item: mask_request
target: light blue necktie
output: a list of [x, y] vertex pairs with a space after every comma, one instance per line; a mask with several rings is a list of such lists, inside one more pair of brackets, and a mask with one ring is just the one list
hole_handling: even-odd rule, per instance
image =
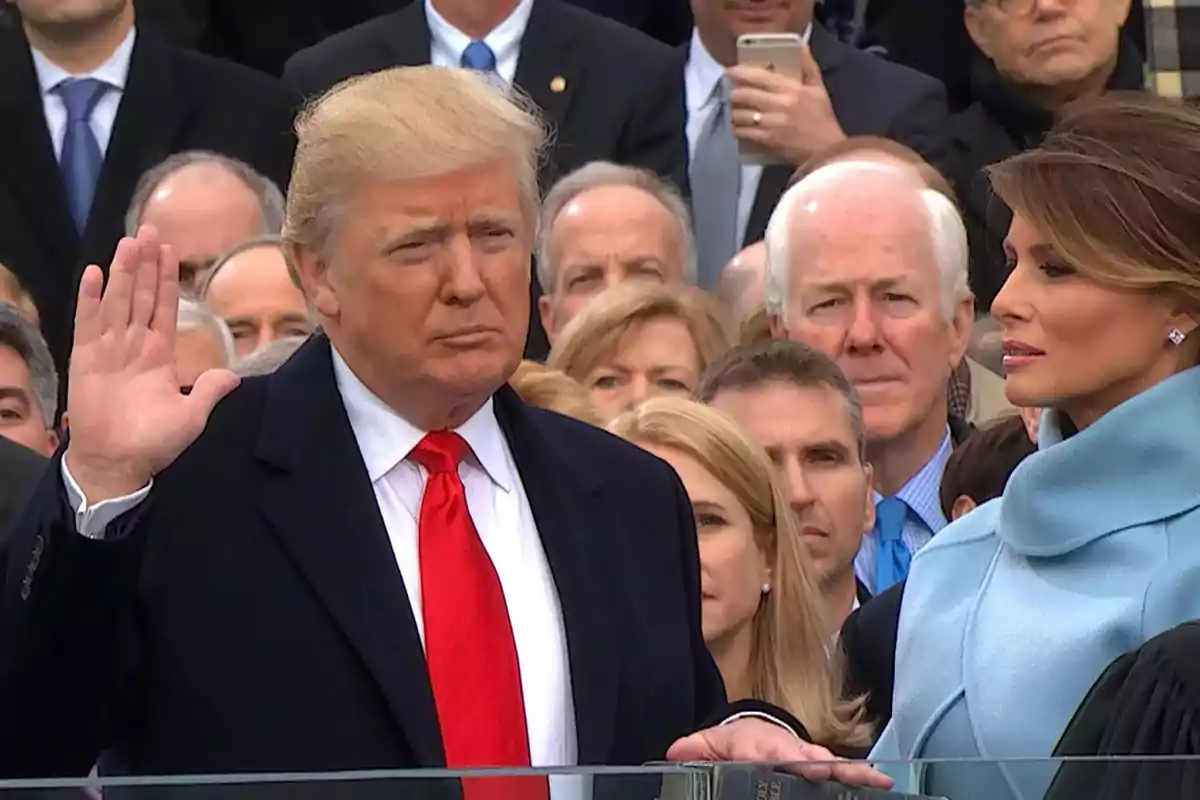
[[496, 57], [494, 52], [484, 41], [472, 41], [463, 51], [460, 62], [462, 67], [492, 74], [496, 69]]
[[103, 164], [103, 154], [91, 127], [91, 117], [97, 103], [111, 87], [98, 79], [66, 79], [53, 89], [63, 100], [67, 111], [67, 119], [60, 162], [60, 169], [71, 214], [80, 233], [85, 229], [95, 189]]
[[697, 241], [698, 285], [705, 290], [714, 290], [724, 265], [738, 252], [738, 202], [740, 190], [741, 166], [737, 142], [733, 133], [727, 81], [723, 78], [717, 82], [709, 103], [715, 105], [698, 137], [689, 171], [694, 228]]
[[899, 497], [888, 497], [880, 500], [876, 506], [876, 519], [875, 530], [877, 535], [878, 547], [874, 593], [878, 595], [897, 583], [905, 579], [909, 570], [911, 555], [902, 538], [903, 527], [908, 513], [908, 505]]

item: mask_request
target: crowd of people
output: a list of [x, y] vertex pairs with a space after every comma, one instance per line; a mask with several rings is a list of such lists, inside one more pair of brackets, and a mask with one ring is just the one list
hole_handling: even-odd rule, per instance
[[[1148, 90], [1141, 4], [1130, 0], [956, 0], [936, 65], [912, 10], [880, 0], [710, 0], [594, 3], [559, 0], [413, 0], [336, 25], [315, 0], [267, 46], [206, 48], [157, 3], [128, 0], [12, 0], [0, 14], [0, 734], [0, 777], [642, 764], [653, 760], [793, 762], [804, 777], [965, 800], [1193, 797], [1200, 785], [1192, 763], [1054, 766], [1053, 756], [1200, 755], [1195, 695], [1199, 495], [1192, 486], [1200, 389], [1200, 109]], [[790, 33], [800, 42], [794, 70], [738, 64], [739, 35]], [[512, 783], [463, 782], [462, 796], [577, 798], [579, 787], [529, 776]]]

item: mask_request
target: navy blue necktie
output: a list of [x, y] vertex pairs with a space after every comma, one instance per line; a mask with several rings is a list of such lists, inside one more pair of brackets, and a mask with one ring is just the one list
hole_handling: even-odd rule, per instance
[[880, 500], [876, 506], [876, 527], [878, 550], [876, 564], [876, 582], [874, 588], [874, 595], [880, 594], [896, 583], [906, 579], [912, 557], [902, 538], [903, 527], [908, 511], [908, 505], [899, 497], [888, 497]]
[[63, 100], [67, 111], [67, 119], [60, 162], [60, 168], [70, 212], [81, 235], [85, 229], [95, 189], [103, 163], [103, 154], [91, 127], [91, 117], [97, 103], [111, 87], [98, 79], [66, 79], [53, 89]]
[[472, 41], [463, 51], [460, 62], [462, 67], [486, 73], [496, 72], [496, 57], [494, 52], [484, 41]]

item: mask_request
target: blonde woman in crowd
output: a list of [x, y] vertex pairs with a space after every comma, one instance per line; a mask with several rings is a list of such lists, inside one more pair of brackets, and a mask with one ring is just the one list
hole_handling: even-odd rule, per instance
[[553, 370], [537, 362], [524, 359], [509, 380], [509, 384], [525, 403], [583, 421], [593, 425], [602, 425], [603, 421], [596, 410], [586, 389], [574, 379], [559, 371]]
[[767, 454], [720, 412], [687, 399], [668, 396], [653, 398], [614, 419], [609, 429], [669, 463], [680, 476], [694, 509], [701, 566], [702, 622], [705, 641], [720, 670], [729, 700], [758, 699], [791, 711], [805, 726], [814, 741], [843, 756], [861, 755], [872, 739], [870, 726], [863, 722], [863, 701], [842, 699], [843, 676], [838, 649], [827, 638], [821, 599], [811, 574], [812, 568], [788, 504], [777, 484]]
[[579, 382], [589, 391], [593, 404], [605, 420], [656, 394], [690, 395], [707, 366], [732, 346], [732, 335], [717, 303], [700, 291], [667, 287], [646, 282], [628, 282], [614, 287], [597, 296], [563, 330], [552, 349], [546, 366], [562, 372]]

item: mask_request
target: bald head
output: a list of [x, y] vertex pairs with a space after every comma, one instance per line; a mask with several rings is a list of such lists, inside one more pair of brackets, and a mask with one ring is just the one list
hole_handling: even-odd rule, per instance
[[847, 272], [878, 269], [878, 264], [892, 264], [891, 271], [938, 284], [946, 316], [952, 315], [959, 302], [968, 295], [966, 231], [956, 207], [945, 195], [930, 189], [921, 175], [909, 165], [850, 160], [821, 167], [787, 190], [771, 218], [766, 235], [767, 263], [764, 291], [769, 312], [776, 317], [785, 316], [787, 304], [795, 300], [795, 279], [799, 271], [816, 269], [817, 265], [840, 265], [825, 277], [839, 283]]
[[764, 303], [763, 284], [766, 262], [766, 245], [761, 241], [750, 245], [734, 256], [722, 271], [717, 288], [717, 294], [732, 312], [734, 319], [743, 320], [758, 309]]

